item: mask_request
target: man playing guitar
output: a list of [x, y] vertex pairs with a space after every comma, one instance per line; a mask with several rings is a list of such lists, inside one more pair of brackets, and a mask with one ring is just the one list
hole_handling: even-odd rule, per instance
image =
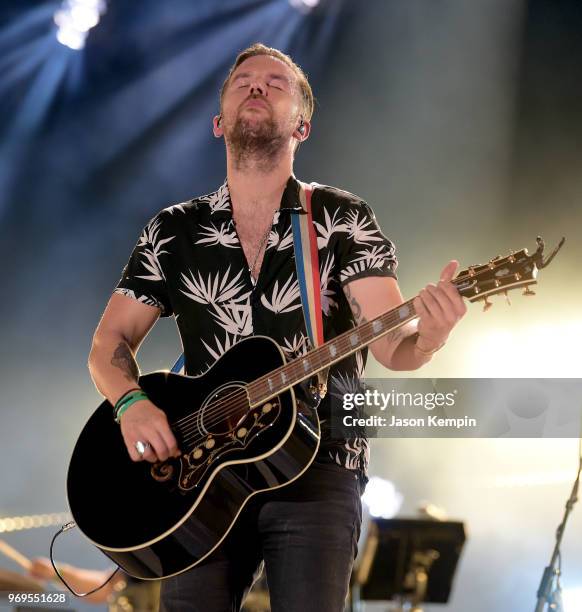
[[[297, 209], [299, 187], [292, 170], [296, 148], [309, 137], [314, 100], [305, 74], [286, 54], [258, 44], [240, 53], [221, 90], [220, 114], [213, 119], [213, 135], [226, 141], [227, 181], [216, 192], [163, 210], [147, 225], [96, 330], [89, 360], [90, 372], [98, 389], [112, 405], [138, 386], [139, 370], [135, 358], [140, 345], [159, 317], [174, 315], [184, 347], [186, 375], [199, 375], [239, 339], [258, 333], [275, 339], [291, 360], [309, 349], [293, 259], [290, 214]], [[317, 410], [323, 424], [320, 451], [306, 472], [287, 486], [251, 498], [223, 543], [195, 568], [162, 581], [162, 610], [217, 612], [238, 610], [262, 560], [265, 564], [273, 611], [342, 611], [360, 529], [362, 489], [366, 481], [368, 440], [333, 441], [324, 428], [331, 408], [327, 397]], [[369, 206], [354, 194], [320, 184], [313, 192], [312, 206], [317, 238], [321, 281], [324, 336], [327, 340], [404, 302], [395, 277], [396, 261], [393, 244], [383, 235]], [[459, 264], [452, 260], [442, 271], [439, 283], [425, 287], [414, 302], [419, 324], [401, 327], [371, 344], [372, 354], [382, 365], [393, 370], [415, 370], [429, 361], [467, 310], [451, 281]], [[119, 426], [132, 461], [159, 462], [181, 454], [165, 414], [144, 395], [122, 413]], [[367, 352], [363, 350], [331, 366], [330, 381], [361, 376]]]

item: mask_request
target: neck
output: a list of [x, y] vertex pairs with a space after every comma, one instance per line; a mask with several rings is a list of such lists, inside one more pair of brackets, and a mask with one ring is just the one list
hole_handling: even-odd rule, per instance
[[257, 164], [253, 164], [251, 159], [247, 164], [241, 165], [235, 162], [227, 150], [227, 178], [233, 209], [235, 215], [265, 211], [271, 211], [279, 207], [284, 190], [288, 180], [293, 174], [293, 158], [291, 154], [282, 156], [274, 166], [266, 171]]

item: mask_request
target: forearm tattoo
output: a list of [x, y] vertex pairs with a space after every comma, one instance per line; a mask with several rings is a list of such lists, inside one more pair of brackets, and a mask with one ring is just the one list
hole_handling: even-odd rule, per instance
[[367, 322], [366, 318], [362, 316], [362, 310], [361, 306], [354, 296], [352, 294], [348, 284], [344, 288], [344, 292], [347, 300], [350, 306], [355, 319], [358, 324], [362, 324]]
[[[361, 305], [353, 295], [348, 284], [344, 288], [344, 292], [347, 300], [350, 306], [355, 319], [358, 324], [363, 324], [368, 322], [366, 318], [362, 314], [362, 309]], [[384, 341], [390, 344], [399, 345], [403, 340], [411, 335], [411, 333], [407, 325], [404, 325], [388, 333], [384, 337]]]
[[126, 379], [130, 381], [137, 381], [139, 377], [139, 369], [134, 357], [128, 346], [125, 342], [120, 342], [114, 352], [111, 362], [112, 365], [120, 369], [124, 374]]

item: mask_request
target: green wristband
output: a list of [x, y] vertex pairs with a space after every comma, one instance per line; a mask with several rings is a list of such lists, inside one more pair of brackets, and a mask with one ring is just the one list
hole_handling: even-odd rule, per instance
[[123, 413], [133, 404], [137, 402], [148, 398], [147, 394], [142, 390], [132, 392], [124, 397], [122, 402], [118, 402], [115, 408], [115, 421], [120, 424], [120, 419]]

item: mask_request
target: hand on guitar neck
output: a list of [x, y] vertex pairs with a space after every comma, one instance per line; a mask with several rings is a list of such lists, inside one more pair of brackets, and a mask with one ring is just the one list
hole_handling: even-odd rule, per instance
[[416, 347], [420, 352], [429, 354], [437, 350], [444, 345], [451, 331], [467, 311], [467, 307], [460, 294], [451, 282], [455, 275], [459, 265], [457, 261], [452, 260], [443, 268], [438, 284], [429, 284], [419, 292], [418, 296], [413, 301], [415, 309], [419, 316], [417, 330], [418, 336]]

